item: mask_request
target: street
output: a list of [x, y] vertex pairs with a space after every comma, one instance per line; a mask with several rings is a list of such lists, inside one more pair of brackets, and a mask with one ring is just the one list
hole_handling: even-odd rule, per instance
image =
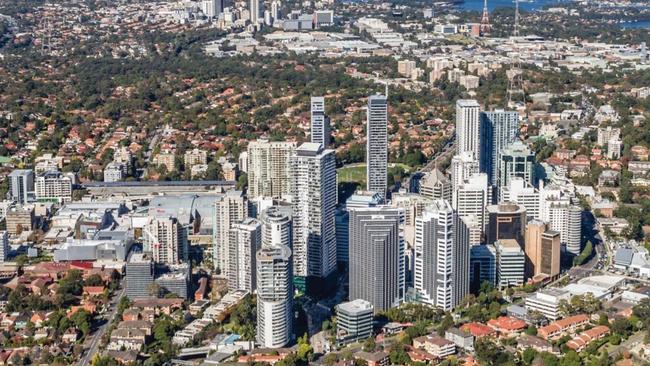
[[[126, 288], [123, 284], [122, 287], [117, 294], [113, 297], [113, 301], [110, 306], [106, 318], [107, 322], [102, 325], [94, 332], [90, 341], [90, 346], [85, 351], [84, 356], [79, 363], [79, 366], [88, 366], [90, 363], [94, 355], [98, 352], [98, 348], [102, 338], [109, 326], [112, 321], [115, 317], [117, 312], [117, 306], [122, 298], [124, 297]], [[86, 340], [86, 345], [88, 342]]]

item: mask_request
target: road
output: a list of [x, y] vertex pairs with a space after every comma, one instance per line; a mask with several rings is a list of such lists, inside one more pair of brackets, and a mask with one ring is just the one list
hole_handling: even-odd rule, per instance
[[89, 366], [90, 363], [94, 355], [98, 352], [98, 348], [102, 338], [111, 323], [115, 317], [117, 312], [117, 308], [120, 301], [125, 295], [125, 290], [126, 288], [123, 284], [122, 287], [113, 299], [114, 300], [111, 304], [105, 318], [106, 318], [107, 322], [99, 327], [93, 334], [90, 343], [90, 347], [88, 347], [86, 351], [82, 360], [77, 364], [80, 366]]

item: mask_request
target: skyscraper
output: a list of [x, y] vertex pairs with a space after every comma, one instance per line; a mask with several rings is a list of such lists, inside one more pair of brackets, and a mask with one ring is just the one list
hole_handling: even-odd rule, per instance
[[289, 210], [283, 210], [278, 206], [272, 206], [261, 213], [260, 220], [262, 223], [262, 247], [283, 246], [292, 247], [292, 219], [288, 211]]
[[367, 190], [379, 193], [385, 198], [387, 187], [388, 140], [387, 138], [388, 132], [387, 130], [388, 120], [387, 98], [383, 95], [373, 95], [368, 98], [366, 131], [367, 135], [366, 157], [367, 169]]
[[155, 275], [154, 268], [154, 263], [151, 257], [143, 253], [133, 253], [126, 264], [125, 269], [126, 295], [129, 299], [144, 298], [151, 296], [151, 285], [153, 284]]
[[485, 211], [487, 206], [491, 201], [491, 190], [488, 184], [488, 180], [487, 175], [483, 173], [479, 173], [474, 175], [462, 182], [458, 188], [454, 191], [453, 208], [456, 210], [459, 217], [463, 217], [471, 214], [475, 214], [481, 226], [483, 232], [485, 231], [485, 227], [487, 220]]
[[336, 264], [335, 208], [337, 201], [337, 189], [334, 151], [324, 149], [320, 144], [312, 143], [303, 143], [295, 152], [291, 159], [291, 185], [293, 216], [293, 244], [294, 274], [297, 287], [305, 291], [309, 285], [306, 281], [308, 277], [316, 280], [325, 278], [334, 272]]
[[519, 129], [519, 114], [514, 111], [497, 110], [492, 112], [483, 112], [480, 114], [481, 132], [481, 153], [480, 159], [481, 171], [487, 173], [491, 184], [495, 185], [497, 181], [497, 164], [503, 150], [516, 141]]
[[487, 207], [488, 222], [487, 227], [487, 244], [494, 244], [497, 240], [506, 239], [512, 239], [517, 241], [522, 248], [524, 247], [524, 236], [527, 216], [525, 208], [516, 204], [510, 202], [507, 202], [496, 205], [491, 205]]
[[16, 169], [11, 172], [8, 177], [9, 189], [9, 198], [12, 200], [22, 204], [26, 203], [35, 199], [34, 194], [35, 196], [34, 172], [32, 170], [22, 169]]
[[575, 255], [579, 255], [581, 250], [581, 213], [582, 211], [580, 207], [573, 205], [555, 204], [550, 206], [549, 213], [549, 226], [551, 230], [559, 232], [561, 243], [565, 245], [568, 252]]
[[229, 268], [228, 262], [230, 257], [229, 252], [229, 247], [230, 229], [234, 223], [242, 220], [249, 216], [249, 211], [248, 209], [249, 203], [242, 191], [228, 191], [225, 195], [218, 197], [215, 203], [215, 209], [213, 217], [213, 266], [220, 269], [223, 275], [227, 276], [227, 272]]
[[257, 320], [256, 339], [262, 348], [278, 348], [287, 345], [293, 337], [293, 308], [292, 304], [293, 296], [291, 251], [285, 244], [275, 246], [265, 246], [257, 252], [256, 258], [257, 304]]
[[289, 195], [289, 180], [288, 163], [296, 148], [296, 142], [272, 142], [263, 139], [250, 142], [248, 146], [248, 196], [251, 200], [260, 196], [269, 197], [276, 199], [280, 199]]
[[349, 298], [354, 299], [362, 299], [370, 302], [373, 306], [375, 312], [383, 311], [398, 305], [403, 301], [405, 289], [405, 264], [404, 255], [405, 249], [400, 226], [401, 210], [387, 207], [375, 207], [371, 208], [358, 208], [350, 209], [349, 262]]
[[249, 0], [249, 4], [250, 20], [253, 25], [256, 26], [259, 24], [260, 8], [259, 4], [259, 0]]
[[145, 251], [152, 252], [154, 261], [158, 263], [171, 264], [176, 264], [187, 260], [189, 248], [186, 228], [182, 226], [176, 217], [154, 217], [150, 218], [143, 230], [143, 246]]
[[414, 251], [414, 286], [420, 300], [425, 303], [447, 311], [452, 310], [469, 291], [469, 242], [459, 242], [455, 236], [454, 225], [456, 217], [449, 203], [442, 200], [436, 200], [424, 210], [421, 216], [416, 218], [416, 229]]
[[258, 220], [251, 218], [245, 218], [244, 220], [234, 223], [229, 232], [229, 256], [227, 276], [228, 280], [228, 287], [231, 291], [240, 290], [248, 291], [252, 293], [255, 289], [256, 283], [256, 262], [255, 255], [261, 246], [262, 226]]
[[476, 100], [458, 100], [456, 104], [456, 129], [457, 153], [470, 152], [475, 159], [480, 159], [480, 140], [481, 136], [479, 112], [480, 106]]
[[273, 20], [273, 23], [276, 23], [280, 16], [280, 8], [281, 4], [279, 0], [272, 0], [271, 3], [271, 16]]
[[451, 174], [452, 192], [462, 184], [465, 180], [470, 178], [473, 175], [479, 173], [479, 161], [475, 158], [471, 152], [463, 152], [456, 155], [452, 158], [451, 165]]
[[530, 185], [534, 184], [534, 175], [535, 156], [529, 147], [521, 141], [516, 141], [516, 142], [503, 149], [500, 154], [499, 161], [497, 183], [498, 187], [507, 186], [513, 177], [519, 177], [525, 180]]
[[311, 142], [321, 144], [324, 149], [328, 147], [330, 140], [330, 122], [329, 117], [325, 115], [325, 99], [321, 96], [314, 97], [311, 97]]
[[539, 220], [532, 220], [526, 227], [525, 247], [526, 261], [526, 278], [530, 278], [537, 275], [544, 274], [551, 278], [557, 276], [560, 272], [560, 256], [561, 250], [560, 245], [560, 233], [552, 230], [547, 230], [545, 223]]

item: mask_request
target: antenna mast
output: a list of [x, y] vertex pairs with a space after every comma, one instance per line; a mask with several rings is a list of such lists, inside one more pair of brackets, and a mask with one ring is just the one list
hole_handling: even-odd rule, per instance
[[484, 0], [483, 14], [482, 15], [480, 30], [482, 34], [486, 34], [490, 33], [491, 29], [491, 27], [489, 17], [489, 13], [487, 4], [487, 0]]

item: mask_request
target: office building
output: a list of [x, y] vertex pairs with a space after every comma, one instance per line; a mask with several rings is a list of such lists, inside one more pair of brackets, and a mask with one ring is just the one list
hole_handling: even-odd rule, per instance
[[462, 182], [454, 191], [453, 206], [460, 218], [471, 214], [476, 215], [481, 226], [482, 232], [485, 232], [485, 227], [487, 219], [485, 210], [487, 205], [491, 204], [491, 190], [488, 184], [488, 180], [487, 175], [483, 173], [478, 173]]
[[479, 163], [477, 159], [469, 152], [464, 152], [453, 156], [451, 163], [451, 176], [452, 190], [454, 190], [460, 186], [464, 181], [468, 179], [472, 176], [479, 173]]
[[336, 251], [335, 208], [337, 201], [337, 188], [334, 150], [325, 150], [320, 144], [310, 143], [303, 143], [295, 152], [290, 161], [293, 223], [293, 239], [294, 277], [297, 287], [304, 292], [308, 286], [308, 278], [316, 280], [323, 280], [334, 272], [336, 268]]
[[256, 261], [255, 255], [261, 247], [262, 231], [262, 226], [261, 222], [253, 218], [246, 218], [239, 222], [233, 223], [229, 232], [229, 259], [228, 263], [229, 267], [227, 272], [228, 288], [232, 291], [241, 290], [243, 291], [254, 292], [256, 283], [255, 277], [256, 273], [255, 265]]
[[292, 229], [292, 218], [288, 209], [283, 209], [279, 206], [271, 206], [263, 211], [260, 216], [260, 220], [262, 224], [262, 239], [261, 243], [262, 247], [283, 246], [292, 247], [292, 238], [293, 234]]
[[106, 165], [103, 171], [103, 178], [104, 182], [117, 182], [122, 181], [126, 177], [127, 173], [127, 168], [126, 164], [122, 163], [115, 162], [111, 162]]
[[335, 309], [337, 318], [336, 326], [337, 342], [338, 345], [344, 345], [364, 340], [372, 336], [374, 311], [372, 304], [368, 301], [360, 299], [338, 304]]
[[38, 201], [53, 202], [57, 203], [70, 202], [72, 199], [72, 179], [68, 176], [64, 175], [57, 171], [48, 171], [36, 177], [35, 184], [35, 196]]
[[488, 222], [487, 227], [487, 244], [494, 244], [497, 240], [506, 239], [515, 239], [523, 248], [524, 242], [524, 236], [527, 219], [525, 208], [516, 204], [509, 202], [505, 202], [497, 205], [491, 205], [487, 207]]
[[9, 242], [9, 235], [7, 231], [0, 231], [0, 262], [5, 262], [9, 256], [10, 249]]
[[484, 244], [482, 226], [477, 216], [473, 214], [462, 217], [457, 217], [457, 230], [456, 230], [458, 241], [458, 245], [461, 245], [469, 247]]
[[353, 208], [359, 208], [374, 207], [384, 203], [384, 197], [380, 194], [376, 192], [368, 191], [362, 191], [358, 190], [348, 198], [345, 203], [345, 207], [348, 209]]
[[126, 264], [125, 268], [126, 296], [131, 300], [139, 298], [144, 298], [152, 296], [151, 291], [154, 278], [154, 263], [151, 257], [143, 253], [133, 253]]
[[12, 235], [18, 235], [25, 231], [29, 231], [33, 229], [35, 222], [35, 211], [33, 205], [26, 206], [16, 206], [8, 208], [5, 213], [5, 222], [8, 233]]
[[155, 264], [155, 275], [156, 277], [154, 281], [158, 290], [158, 294], [152, 294], [159, 297], [164, 297], [169, 294], [185, 299], [189, 299], [190, 289], [191, 267], [189, 263], [180, 263], [182, 264], [166, 265]]
[[496, 252], [497, 274], [497, 283], [499, 288], [504, 288], [512, 286], [520, 286], [524, 284], [525, 255], [520, 245], [516, 240], [510, 239], [497, 240], [495, 246]]
[[400, 209], [385, 207], [376, 207], [372, 208], [355, 208], [349, 210], [350, 217], [349, 252], [349, 297], [353, 299], [362, 299], [370, 302], [373, 306], [375, 312], [384, 311], [398, 305], [403, 301], [405, 289], [405, 247], [400, 225], [402, 213]]
[[286, 346], [293, 338], [293, 294], [291, 250], [285, 245], [263, 246], [256, 255], [257, 307], [257, 342], [264, 348], [277, 348]]
[[504, 149], [503, 149], [500, 154], [497, 178], [497, 185], [500, 187], [507, 186], [512, 178], [517, 177], [522, 178], [527, 184], [532, 185], [534, 184], [534, 174], [535, 156], [528, 146], [521, 141], [517, 141]]
[[249, 6], [250, 20], [253, 26], [258, 26], [259, 22], [260, 10], [260, 4], [259, 0], [249, 0]]
[[281, 2], [278, 0], [272, 0], [271, 3], [271, 16], [274, 24], [276, 22], [280, 19], [280, 12]]
[[[568, 302], [571, 300], [572, 296], [569, 291], [559, 288], [544, 288], [525, 298], [525, 307], [528, 312], [536, 311], [540, 313], [548, 319], [554, 321], [561, 317], [561, 304], [563, 300]], [[544, 332], [540, 336], [545, 337]], [[585, 322], [585, 324], [588, 320], [588, 317]]]
[[217, 198], [215, 204], [213, 219], [213, 248], [212, 252], [214, 268], [218, 268], [224, 276], [228, 277], [229, 262], [229, 248], [230, 230], [233, 224], [242, 220], [249, 216], [249, 203], [246, 197], [242, 191], [227, 191], [224, 195]]
[[347, 264], [349, 260], [349, 254], [348, 256], [349, 246], [349, 214], [347, 210], [343, 209], [337, 209], [335, 216], [335, 225], [337, 248], [336, 252], [337, 254], [337, 263]]
[[379, 193], [383, 197], [385, 197], [387, 188], [388, 141], [387, 136], [388, 117], [387, 98], [383, 95], [373, 95], [368, 98], [367, 113], [367, 123], [366, 127], [367, 139], [366, 143], [367, 183], [366, 188], [370, 191]]
[[35, 190], [34, 173], [32, 170], [20, 169], [15, 169], [8, 175], [8, 185], [9, 183], [8, 195], [10, 200], [23, 204], [34, 200]]
[[515, 111], [496, 110], [492, 112], [483, 112], [480, 114], [481, 132], [481, 153], [480, 159], [481, 171], [487, 173], [491, 184], [495, 185], [497, 181], [497, 169], [498, 161], [503, 150], [516, 141], [519, 129], [519, 113]]
[[496, 285], [496, 248], [492, 245], [478, 245], [470, 247], [470, 291], [477, 295], [482, 283], [487, 282], [492, 285]]
[[177, 218], [171, 216], [167, 217], [159, 216], [161, 217], [150, 217], [149, 221], [143, 229], [143, 245], [144, 251], [153, 253], [153, 258], [156, 263], [172, 264], [176, 264], [187, 260], [188, 252], [189, 248], [186, 228], [181, 225]]
[[276, 199], [280, 199], [288, 196], [290, 192], [290, 183], [288, 167], [288, 163], [296, 148], [296, 142], [271, 142], [263, 139], [250, 142], [247, 151], [248, 158], [247, 171], [248, 181], [247, 196], [252, 200], [258, 197], [270, 197]]
[[208, 17], [213, 18], [218, 18], [220, 14], [224, 12], [224, 0], [204, 0], [201, 4], [203, 13]]
[[456, 103], [456, 128], [457, 154], [468, 152], [476, 159], [480, 159], [480, 142], [481, 136], [479, 110], [480, 110], [480, 104], [475, 100], [458, 100]]
[[538, 219], [540, 219], [540, 192], [522, 178], [518, 177], [514, 177], [509, 180], [508, 185], [500, 187], [500, 202], [512, 202], [524, 207], [525, 208], [528, 221]]
[[582, 210], [578, 205], [554, 204], [549, 207], [549, 228], [560, 233], [560, 239], [562, 244], [566, 246], [566, 251], [574, 255], [579, 255], [581, 250], [581, 229], [582, 217], [581, 219]]
[[552, 230], [547, 230], [547, 225], [543, 222], [539, 220], [535, 220], [528, 223], [526, 228], [525, 243], [526, 267], [526, 278], [530, 278], [534, 276], [543, 275], [553, 278], [560, 273], [560, 256], [561, 250], [560, 233]]
[[316, 97], [311, 97], [311, 142], [320, 144], [327, 149], [330, 141], [330, 122], [329, 118], [325, 113], [325, 99], [321, 95]]
[[414, 269], [414, 286], [419, 300], [429, 305], [448, 311], [453, 309], [469, 291], [469, 246], [467, 241], [461, 242], [455, 238], [454, 225], [456, 217], [448, 201], [436, 200], [424, 210], [421, 216], [415, 218]]
[[434, 169], [434, 170], [425, 174], [419, 181], [419, 193], [423, 196], [433, 200], [445, 200], [451, 203], [452, 197], [452, 184], [449, 178], [447, 178], [439, 169]]

